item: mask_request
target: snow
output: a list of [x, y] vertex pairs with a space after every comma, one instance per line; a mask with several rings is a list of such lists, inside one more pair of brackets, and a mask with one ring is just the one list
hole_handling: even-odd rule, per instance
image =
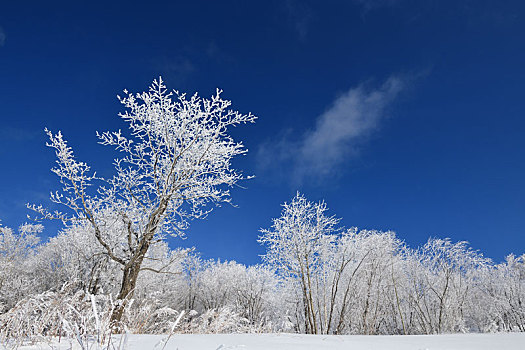
[[[164, 350], [231, 350], [235, 349], [244, 350], [316, 350], [320, 349], [339, 350], [441, 350], [525, 350], [525, 333], [498, 333], [496, 334], [458, 334], [436, 335], [388, 336], [366, 336], [362, 335], [336, 336], [292, 334], [178, 334], [171, 336]], [[125, 348], [130, 350], [141, 349], [162, 349], [162, 341], [167, 336], [157, 335], [130, 335]], [[48, 344], [24, 346], [19, 349], [50, 349]], [[62, 340], [60, 346], [52, 346], [52, 348], [69, 349], [71, 343]], [[79, 348], [77, 344], [73, 343], [73, 349]]]

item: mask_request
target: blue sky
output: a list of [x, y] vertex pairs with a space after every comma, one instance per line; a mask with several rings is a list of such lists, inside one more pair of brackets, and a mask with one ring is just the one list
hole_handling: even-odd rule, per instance
[[[123, 90], [142, 91], [160, 74], [171, 88], [208, 96], [219, 86], [236, 109], [258, 115], [257, 124], [237, 128], [232, 133], [250, 149], [247, 156], [235, 161], [235, 166], [257, 177], [242, 184], [245, 189], [232, 190], [237, 208], [226, 206], [215, 210], [207, 220], [193, 222], [185, 241], [173, 240], [170, 245], [195, 246], [205, 256], [256, 264], [264, 250], [256, 242], [259, 228], [271, 226], [271, 218], [279, 216], [282, 202], [290, 200], [298, 189], [312, 200], [325, 199], [332, 213], [342, 218], [344, 226], [394, 231], [412, 247], [424, 243], [430, 235], [470, 241], [471, 245], [499, 262], [507, 253], [524, 254], [525, 202], [525, 4], [520, 1], [436, 1], [382, 0], [326, 1], [267, 1], [115, 2], [79, 1], [55, 2], [4, 2], [0, 7], [0, 218], [5, 225], [16, 226], [25, 220], [27, 202], [48, 204], [48, 192], [59, 187], [50, 169], [54, 163], [53, 151], [45, 147], [44, 127], [63, 131], [79, 158], [102, 174], [111, 174], [112, 152], [96, 143], [95, 132], [126, 127], [116, 115], [122, 109], [115, 96]], [[55, 234], [57, 226], [46, 222], [46, 236]]]

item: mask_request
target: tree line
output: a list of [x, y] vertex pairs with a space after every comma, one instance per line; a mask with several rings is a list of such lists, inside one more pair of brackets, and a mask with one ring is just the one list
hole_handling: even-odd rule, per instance
[[[121, 322], [128, 331], [146, 333], [167, 333], [183, 310], [184, 314], [176, 332], [294, 332], [316, 334], [431, 334], [461, 332], [525, 331], [525, 256], [508, 255], [504, 262], [496, 264], [470, 248], [466, 242], [452, 242], [447, 239], [430, 238], [423, 246], [413, 249], [409, 247], [393, 233], [372, 230], [342, 229], [337, 218], [326, 214], [327, 208], [324, 202], [313, 203], [300, 194], [284, 205], [282, 216], [274, 220], [271, 228], [261, 230], [260, 241], [267, 248], [262, 264], [247, 266], [232, 261], [204, 260], [192, 249], [170, 249], [163, 240], [154, 244], [146, 257], [132, 298], [128, 298]], [[26, 224], [21, 226], [17, 232], [4, 226], [0, 230], [1, 267], [0, 272], [0, 333], [4, 335], [22, 334], [35, 336], [54, 335], [68, 331], [63, 322], [77, 323], [84, 333], [96, 330], [96, 318], [91, 303], [96, 302], [109, 327], [121, 285], [122, 269], [119, 264], [107, 256], [88, 225], [76, 225], [67, 228], [44, 244], [39, 244], [37, 235], [43, 226]]]

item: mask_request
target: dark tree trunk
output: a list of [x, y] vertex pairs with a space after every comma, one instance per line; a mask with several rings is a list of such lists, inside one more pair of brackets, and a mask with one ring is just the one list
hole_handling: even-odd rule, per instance
[[133, 295], [135, 289], [138, 276], [145, 256], [148, 250], [150, 243], [149, 241], [143, 241], [136, 253], [129, 263], [124, 266], [123, 272], [123, 276], [119, 293], [117, 297], [117, 304], [111, 316], [111, 325], [117, 332], [121, 332], [121, 320], [127, 303]]
[[[120, 332], [121, 321], [127, 302], [133, 295], [135, 289], [138, 276], [144, 259], [148, 251], [163, 214], [166, 210], [170, 198], [169, 197], [162, 200], [156, 210], [150, 215], [148, 223], [145, 230], [146, 233], [142, 237], [138, 243], [137, 248], [132, 250], [132, 255], [129, 261], [123, 265], [123, 277], [120, 291], [117, 297], [117, 303], [116, 307], [113, 311], [111, 318], [111, 324], [114, 330]], [[128, 235], [132, 235], [131, 223], [128, 223]]]

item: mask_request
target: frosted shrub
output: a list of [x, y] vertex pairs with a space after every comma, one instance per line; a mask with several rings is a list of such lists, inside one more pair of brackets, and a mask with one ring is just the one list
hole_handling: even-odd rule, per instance
[[222, 308], [208, 310], [198, 317], [193, 319], [186, 325], [185, 332], [192, 333], [248, 333], [257, 332], [258, 328], [250, 324], [249, 320], [243, 317], [239, 314], [235, 312], [229, 307], [220, 307]]
[[110, 297], [89, 295], [82, 291], [78, 291], [71, 294], [70, 285], [66, 285], [58, 292], [50, 291], [25, 298], [19, 302], [5, 314], [0, 315], [0, 337], [4, 343], [21, 343], [27, 341], [35, 341], [49, 340], [53, 337], [75, 339], [84, 350], [89, 344], [102, 344], [110, 339], [111, 330], [110, 323], [110, 316], [114, 305]]
[[174, 324], [181, 312], [165, 306], [163, 307], [158, 305], [158, 300], [151, 299], [140, 301], [134, 300], [130, 301], [125, 313], [123, 321], [131, 332], [142, 334], [165, 334], [170, 332]]

